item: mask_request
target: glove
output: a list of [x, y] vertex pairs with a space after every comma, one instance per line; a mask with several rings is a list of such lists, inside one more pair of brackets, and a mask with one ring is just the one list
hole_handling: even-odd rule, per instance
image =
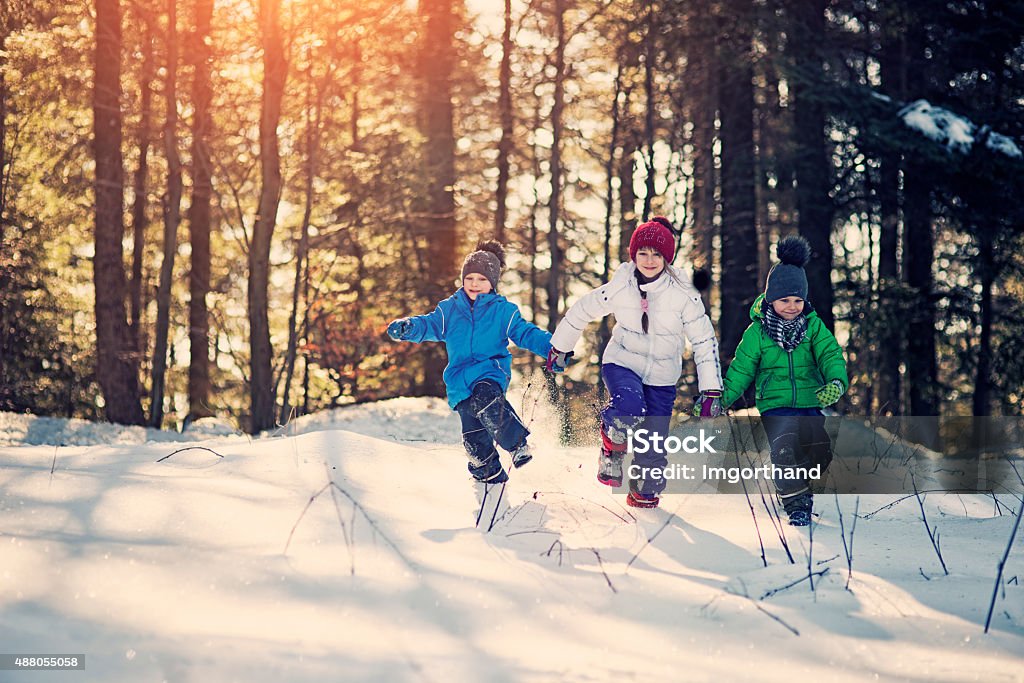
[[396, 320], [389, 324], [387, 331], [388, 336], [395, 341], [403, 341], [407, 339], [411, 333], [412, 329], [412, 324], [411, 320], [406, 318]]
[[692, 411], [693, 417], [708, 418], [713, 418], [722, 415], [724, 411], [721, 400], [723, 393], [721, 390], [709, 390], [701, 392], [695, 399], [694, 406]]
[[573, 355], [573, 351], [567, 352], [563, 352], [551, 347], [548, 353], [545, 369], [549, 372], [556, 373], [560, 373], [564, 372], [568, 364], [569, 360]]
[[842, 383], [837, 379], [833, 379], [815, 391], [820, 407], [826, 407], [832, 405], [837, 402], [844, 392]]

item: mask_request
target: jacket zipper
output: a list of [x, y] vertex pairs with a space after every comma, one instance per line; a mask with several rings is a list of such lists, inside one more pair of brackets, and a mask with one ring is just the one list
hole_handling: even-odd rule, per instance
[[791, 407], [796, 408], [797, 406], [797, 394], [792, 355], [793, 351], [789, 350], [787, 353], [789, 368], [789, 377], [791, 382], [792, 396]]

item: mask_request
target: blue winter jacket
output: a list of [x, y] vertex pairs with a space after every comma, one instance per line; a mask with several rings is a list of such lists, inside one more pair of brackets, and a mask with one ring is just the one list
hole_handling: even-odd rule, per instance
[[453, 408], [470, 395], [472, 386], [481, 379], [490, 379], [498, 383], [504, 392], [509, 387], [511, 373], [511, 354], [508, 348], [509, 341], [546, 359], [550, 346], [551, 334], [524, 320], [517, 306], [496, 293], [479, 294], [474, 303], [461, 288], [451, 296], [440, 302], [431, 314], [411, 317], [412, 328], [405, 340], [412, 342], [445, 341], [448, 358], [448, 364], [443, 374], [449, 405]]

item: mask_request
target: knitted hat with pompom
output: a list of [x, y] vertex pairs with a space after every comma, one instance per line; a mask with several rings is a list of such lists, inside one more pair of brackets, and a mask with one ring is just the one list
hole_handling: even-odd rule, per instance
[[497, 241], [491, 240], [479, 243], [473, 252], [467, 255], [462, 266], [461, 277], [463, 281], [467, 275], [471, 273], [480, 274], [487, 278], [493, 288], [497, 289], [501, 272], [505, 264], [505, 254], [503, 246]]
[[765, 300], [770, 303], [782, 298], [794, 296], [806, 301], [808, 296], [808, 282], [804, 268], [809, 261], [811, 252], [810, 245], [803, 237], [792, 235], [784, 238], [777, 245], [776, 252], [780, 263], [773, 266], [768, 275], [766, 285]]

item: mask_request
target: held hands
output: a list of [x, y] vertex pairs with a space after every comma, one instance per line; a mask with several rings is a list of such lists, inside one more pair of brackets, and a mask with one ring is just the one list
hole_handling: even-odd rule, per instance
[[388, 325], [387, 333], [390, 338], [396, 341], [402, 341], [407, 340], [412, 331], [412, 322], [407, 318], [403, 318], [394, 321]]
[[833, 379], [815, 391], [820, 407], [825, 407], [830, 406], [837, 402], [844, 392], [842, 384], [839, 380]]
[[692, 410], [693, 417], [706, 418], [713, 418], [722, 415], [724, 411], [721, 401], [723, 393], [721, 390], [708, 390], [701, 392], [699, 396], [695, 398], [694, 406]]
[[548, 353], [545, 369], [549, 372], [558, 374], [564, 372], [569, 362], [569, 360], [573, 355], [573, 351], [563, 352], [551, 347]]

